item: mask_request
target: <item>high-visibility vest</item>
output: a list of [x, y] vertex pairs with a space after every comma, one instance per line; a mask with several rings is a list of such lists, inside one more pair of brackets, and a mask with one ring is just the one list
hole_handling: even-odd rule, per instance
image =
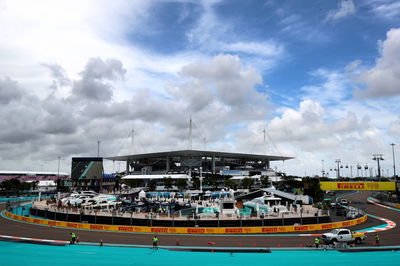
[[156, 238], [155, 236], [153, 239], [153, 242], [157, 242], [158, 240], [157, 236]]
[[71, 234], [72, 238], [75, 238], [76, 237], [75, 233], [73, 233]]
[[318, 238], [317, 238], [313, 241], [315, 241], [315, 244], [319, 244], [320, 243], [320, 239]]

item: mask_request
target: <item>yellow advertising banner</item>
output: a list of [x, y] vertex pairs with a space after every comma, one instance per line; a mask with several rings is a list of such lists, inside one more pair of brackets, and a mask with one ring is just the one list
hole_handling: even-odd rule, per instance
[[378, 191], [394, 191], [396, 190], [396, 186], [395, 182], [320, 182], [320, 186], [322, 190], [357, 190]]
[[128, 226], [112, 225], [92, 224], [68, 222], [50, 220], [21, 216], [6, 212], [6, 216], [16, 220], [43, 225], [74, 229], [123, 232], [128, 233], [141, 233], [174, 234], [263, 234], [278, 233], [295, 232], [310, 231], [323, 230], [346, 227], [357, 225], [367, 221], [367, 215], [356, 219], [322, 224], [315, 224], [291, 226], [252, 227], [219, 227], [217, 228], [213, 227], [207, 228], [195, 227], [197, 228], [189, 227], [154, 227]]

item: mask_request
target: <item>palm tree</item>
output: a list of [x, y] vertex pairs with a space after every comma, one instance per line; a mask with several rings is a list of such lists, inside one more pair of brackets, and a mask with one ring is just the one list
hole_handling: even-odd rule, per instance
[[260, 179], [263, 188], [269, 187], [270, 183], [269, 177], [265, 175], [262, 175]]
[[254, 179], [247, 177], [243, 179], [241, 183], [243, 187], [248, 188], [246, 189], [251, 189], [254, 184]]
[[163, 181], [165, 189], [169, 190], [170, 189], [173, 187], [173, 181], [171, 177], [164, 177]]
[[178, 188], [180, 192], [181, 191], [185, 189], [186, 189], [187, 185], [187, 181], [184, 179], [178, 179], [175, 183], [175, 184]]
[[237, 189], [237, 185], [234, 181], [230, 179], [226, 179], [224, 182], [224, 185], [229, 188], [233, 189]]
[[157, 181], [154, 179], [153, 179], [149, 181], [148, 186], [151, 191], [154, 191], [155, 190], [157, 185]]

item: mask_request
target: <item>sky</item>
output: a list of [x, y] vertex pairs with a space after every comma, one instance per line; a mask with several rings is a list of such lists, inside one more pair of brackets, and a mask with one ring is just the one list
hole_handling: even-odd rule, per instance
[[[343, 166], [342, 175], [357, 175], [356, 165], [369, 166], [369, 171], [376, 174], [377, 162], [372, 160], [374, 154], [382, 154], [382, 175], [393, 175], [392, 146], [400, 169], [400, 2], [393, 0], [310, 0], [306, 1], [272, 0], [127, 0], [43, 1], [0, 0], [0, 170], [57, 171], [59, 157], [61, 172], [70, 172], [72, 157], [95, 156], [110, 156], [187, 149], [190, 116], [193, 122], [192, 135], [192, 149], [289, 156], [296, 159], [270, 164], [278, 171], [300, 176], [321, 174], [322, 168], [334, 177], [335, 160], [340, 159]], [[123, 163], [107, 161], [104, 168], [107, 173], [125, 169]]]

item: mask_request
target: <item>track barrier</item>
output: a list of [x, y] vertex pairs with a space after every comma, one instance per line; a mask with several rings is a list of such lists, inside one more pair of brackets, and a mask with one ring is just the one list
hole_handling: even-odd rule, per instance
[[282, 233], [307, 231], [328, 230], [336, 228], [349, 227], [363, 223], [368, 220], [367, 215], [356, 219], [330, 223], [303, 225], [281, 226], [257, 227], [203, 227], [205, 228], [197, 227], [196, 228], [190, 227], [158, 227], [136, 226], [126, 226], [116, 225], [96, 224], [80, 223], [59, 221], [35, 218], [17, 215], [6, 211], [5, 215], [12, 219], [25, 222], [53, 227], [87, 230], [124, 232], [131, 233], [183, 234], [238, 234], [236, 235], [245, 234], [261, 234]]

